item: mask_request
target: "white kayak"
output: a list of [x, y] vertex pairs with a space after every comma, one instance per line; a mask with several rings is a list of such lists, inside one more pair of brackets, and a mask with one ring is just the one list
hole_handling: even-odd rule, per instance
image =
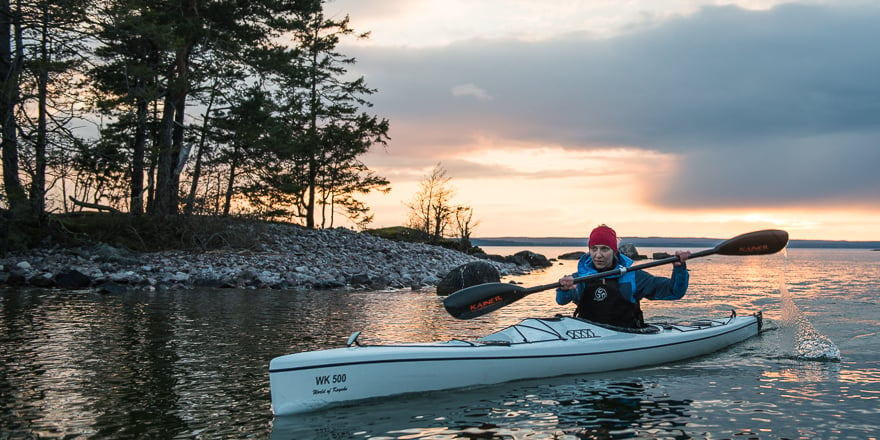
[[453, 340], [445, 342], [384, 345], [360, 345], [357, 341], [359, 332], [352, 335], [346, 347], [284, 355], [270, 361], [269, 374], [273, 412], [277, 415], [295, 414], [364, 399], [401, 394], [493, 384], [516, 380], [627, 369], [676, 361], [711, 353], [759, 334], [762, 322], [759, 313], [749, 316], [737, 316], [675, 324], [651, 324], [640, 331], [612, 328], [572, 317], [530, 318], [477, 340]]

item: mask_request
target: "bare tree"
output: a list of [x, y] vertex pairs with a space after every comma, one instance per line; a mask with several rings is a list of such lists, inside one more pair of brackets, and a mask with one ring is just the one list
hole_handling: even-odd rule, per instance
[[410, 216], [407, 226], [423, 232], [435, 242], [441, 238], [448, 223], [450, 215], [453, 211], [451, 201], [454, 191], [448, 186], [451, 178], [447, 176], [447, 171], [439, 162], [432, 170], [420, 183], [420, 190], [414, 197], [413, 201], [407, 205], [410, 209]]
[[420, 189], [411, 202], [407, 205], [410, 209], [408, 227], [421, 231], [435, 243], [441, 240], [445, 235], [448, 227], [453, 226], [461, 241], [462, 249], [468, 249], [470, 245], [469, 238], [478, 222], [473, 221], [473, 208], [465, 205], [456, 205], [452, 203], [455, 192], [450, 185], [451, 180], [442, 164], [438, 163], [432, 170], [420, 183]]
[[474, 229], [480, 222], [473, 219], [474, 211], [472, 207], [462, 205], [455, 208], [455, 222], [456, 228], [460, 241], [460, 246], [463, 251], [471, 248], [470, 237]]

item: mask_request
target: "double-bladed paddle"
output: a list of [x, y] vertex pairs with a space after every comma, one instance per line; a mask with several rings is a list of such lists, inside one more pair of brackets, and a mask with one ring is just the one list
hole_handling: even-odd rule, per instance
[[[451, 294], [443, 302], [445, 309], [454, 317], [460, 319], [471, 319], [488, 313], [510, 304], [530, 294], [560, 287], [560, 282], [537, 286], [527, 288], [505, 283], [486, 283], [465, 288]], [[727, 240], [710, 249], [692, 253], [689, 258], [697, 258], [715, 254], [733, 256], [765, 255], [775, 253], [783, 249], [788, 244], [788, 232], [780, 230], [761, 230], [743, 234]], [[620, 267], [606, 271], [574, 278], [574, 283], [582, 283], [588, 281], [622, 274], [628, 272], [673, 263], [679, 261], [678, 255], [626, 268]]]

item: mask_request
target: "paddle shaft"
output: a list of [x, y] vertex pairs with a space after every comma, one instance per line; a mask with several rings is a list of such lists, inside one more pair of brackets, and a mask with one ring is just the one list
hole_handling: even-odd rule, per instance
[[[646, 263], [641, 264], [628, 267], [618, 267], [614, 269], [574, 278], [572, 282], [577, 283], [614, 276], [621, 275], [628, 272], [674, 263], [681, 260], [677, 255]], [[555, 283], [524, 288], [520, 290], [524, 295], [560, 287], [560, 282]], [[690, 254], [690, 258], [696, 258], [711, 255], [717, 253], [717, 249], [709, 249]]]
[[[443, 300], [444, 307], [454, 317], [460, 319], [469, 319], [483, 315], [517, 301], [530, 294], [560, 287], [560, 282], [526, 288], [515, 285], [498, 283], [487, 283], [468, 287], [454, 293]], [[788, 233], [781, 230], [762, 230], [743, 234], [725, 241], [712, 248], [692, 253], [689, 258], [696, 258], [716, 254], [732, 256], [763, 255], [773, 254], [783, 249], [788, 244]], [[630, 267], [620, 267], [610, 270], [574, 278], [575, 284], [597, 279], [619, 275], [628, 272], [677, 262], [681, 259], [677, 255]]]

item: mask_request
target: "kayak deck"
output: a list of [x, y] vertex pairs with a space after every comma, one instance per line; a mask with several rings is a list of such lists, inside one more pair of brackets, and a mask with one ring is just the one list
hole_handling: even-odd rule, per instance
[[624, 329], [609, 327], [572, 317], [529, 318], [476, 340], [452, 340], [443, 342], [378, 345], [360, 345], [357, 340], [358, 333], [353, 334], [346, 347], [284, 355], [271, 360], [269, 369], [273, 411], [278, 415], [298, 413], [363, 399], [407, 393], [492, 384], [515, 380], [609, 371], [665, 363], [710, 353], [759, 334], [762, 315], [737, 316], [734, 312], [729, 318], [704, 320], [685, 324], [650, 324], [646, 329]]

